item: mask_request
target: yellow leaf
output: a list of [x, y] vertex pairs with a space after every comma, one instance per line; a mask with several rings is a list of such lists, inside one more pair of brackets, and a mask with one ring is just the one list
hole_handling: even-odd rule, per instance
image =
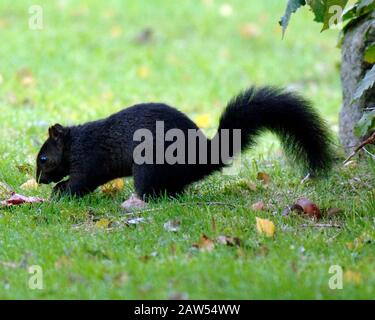
[[121, 26], [117, 25], [116, 25], [112, 27], [110, 31], [110, 34], [112, 38], [116, 38], [120, 36], [122, 34], [122, 30]]
[[268, 237], [273, 237], [275, 232], [275, 226], [273, 222], [267, 219], [263, 219], [256, 217], [256, 227], [259, 234], [263, 234], [267, 236]]
[[38, 185], [37, 181], [33, 178], [31, 179], [30, 179], [21, 185], [20, 188], [23, 189], [27, 190], [31, 189], [35, 189], [39, 186]]
[[196, 125], [200, 128], [207, 128], [209, 126], [210, 122], [210, 114], [206, 113], [200, 115], [195, 118]]
[[347, 270], [344, 274], [344, 280], [351, 283], [356, 284], [360, 284], [362, 282], [362, 278], [360, 273], [358, 272]]
[[95, 223], [95, 227], [99, 228], [104, 229], [108, 228], [110, 224], [110, 220], [105, 218], [103, 218], [99, 220]]
[[143, 65], [145, 66], [140, 66], [137, 70], [137, 74], [139, 78], [145, 79], [149, 77], [150, 73], [150, 69], [147, 66]]
[[122, 178], [118, 178], [118, 179], [113, 180], [101, 186], [101, 188], [100, 188], [103, 193], [110, 195], [112, 195], [120, 191], [124, 188], [124, 181]]

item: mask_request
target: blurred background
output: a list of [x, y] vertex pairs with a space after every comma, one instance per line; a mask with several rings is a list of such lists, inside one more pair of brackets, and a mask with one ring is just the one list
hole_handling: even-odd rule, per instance
[[36, 1], [42, 12], [42, 25], [40, 29], [30, 28], [30, 19], [35, 18], [33, 9], [29, 10], [35, 1], [17, 0], [2, 0], [0, 4], [0, 134], [1, 138], [0, 149], [2, 160], [17, 161], [24, 159], [32, 163], [41, 142], [45, 139], [48, 125], [58, 122], [68, 125], [104, 117], [125, 107], [140, 102], [165, 102], [185, 112], [193, 119], [210, 135], [215, 132], [219, 116], [227, 101], [242, 89], [252, 85], [275, 85], [297, 90], [313, 102], [333, 129], [337, 131], [337, 116], [341, 101], [338, 67], [340, 51], [335, 47], [337, 31], [331, 30], [319, 33], [321, 26], [313, 22], [313, 15], [305, 7], [292, 18], [284, 39], [278, 21], [285, 11], [286, 1], [275, 0], [246, 2], [239, 0], [191, 0], [83, 1], [62, 0], [54, 1]]

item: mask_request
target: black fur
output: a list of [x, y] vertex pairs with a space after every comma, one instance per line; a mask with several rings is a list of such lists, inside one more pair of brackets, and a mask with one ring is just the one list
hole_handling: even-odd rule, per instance
[[[40, 183], [56, 182], [69, 175], [69, 180], [58, 182], [53, 191], [81, 196], [92, 191], [99, 186], [115, 178], [129, 176], [133, 176], [136, 191], [139, 196], [159, 195], [166, 194], [172, 196], [182, 191], [189, 184], [223, 167], [225, 163], [210, 164], [211, 156], [210, 149], [211, 141], [204, 137], [207, 143], [208, 153], [208, 164], [187, 164], [188, 154], [188, 146], [186, 146], [186, 164], [135, 164], [133, 160], [133, 150], [140, 143], [133, 140], [133, 134], [137, 129], [148, 128], [154, 135], [154, 157], [155, 155], [155, 121], [164, 121], [165, 132], [170, 129], [177, 128], [183, 130], [186, 140], [188, 129], [199, 129], [187, 116], [173, 108], [164, 104], [151, 103], [136, 105], [116, 113], [105, 119], [87, 123], [79, 126], [63, 127], [57, 124], [49, 129], [49, 137], [42, 147], [37, 158], [37, 178]], [[305, 169], [312, 173], [318, 173], [329, 169], [332, 162], [329, 134], [323, 121], [306, 101], [296, 94], [286, 93], [276, 89], [266, 87], [261, 89], [250, 88], [231, 100], [225, 110], [220, 121], [219, 129], [241, 129], [242, 149], [250, 147], [256, 136], [264, 130], [269, 130], [279, 135], [284, 148], [296, 163], [303, 165]], [[45, 164], [40, 161], [42, 156], [47, 156]], [[165, 151], [172, 142], [165, 142]], [[237, 151], [230, 145], [232, 154]], [[200, 151], [197, 146], [197, 159]]]

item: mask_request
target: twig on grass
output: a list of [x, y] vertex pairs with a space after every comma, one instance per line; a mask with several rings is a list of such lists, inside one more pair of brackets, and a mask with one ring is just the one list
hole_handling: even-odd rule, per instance
[[344, 162], [343, 164], [345, 165], [347, 163], [361, 150], [367, 145], [370, 144], [374, 144], [375, 142], [375, 130], [370, 136], [358, 145], [355, 149]]
[[323, 228], [342, 228], [342, 226], [338, 224], [327, 224], [321, 223], [318, 223], [314, 224], [303, 224], [299, 226], [306, 228], [308, 227]]

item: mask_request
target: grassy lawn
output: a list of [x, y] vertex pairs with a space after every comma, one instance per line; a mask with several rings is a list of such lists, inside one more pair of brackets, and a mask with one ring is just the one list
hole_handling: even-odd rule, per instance
[[[151, 203], [150, 208], [155, 210], [142, 213], [145, 221], [129, 227], [123, 221], [128, 218], [121, 212], [120, 203], [133, 192], [132, 179], [127, 179], [123, 190], [111, 197], [98, 191], [80, 200], [64, 199], [59, 201], [0, 210], [0, 298], [91, 298], [142, 299], [163, 298], [314, 299], [375, 298], [375, 182], [365, 162], [343, 167], [340, 152], [334, 171], [325, 179], [300, 184], [301, 176], [281, 155], [276, 138], [268, 135], [261, 139], [258, 147], [244, 155], [239, 176], [214, 175], [202, 182], [191, 186], [181, 198], [173, 201], [163, 199]], [[48, 198], [52, 186], [42, 186], [34, 190], [22, 190], [19, 186], [34, 176], [34, 159], [47, 134], [47, 127], [53, 123], [74, 124], [103, 117], [138, 102], [161, 101], [175, 106], [203, 124], [208, 135], [215, 133], [220, 114], [230, 97], [251, 84], [272, 84], [297, 89], [313, 102], [336, 133], [341, 98], [338, 66], [341, 52], [335, 47], [337, 31], [320, 32], [320, 27], [306, 9], [293, 17], [284, 40], [277, 22], [283, 12], [286, 1], [195, 0], [167, 1], [145, 1], [38, 1], [44, 12], [44, 29], [31, 31], [28, 27], [28, 7], [36, 2], [3, 0], [0, 6], [0, 178], [20, 193]], [[332, 217], [325, 217], [318, 223], [336, 225], [341, 227], [317, 227], [311, 219], [296, 215], [282, 216], [280, 211], [300, 197], [307, 197], [324, 209], [338, 207], [344, 211]], [[212, 240], [221, 234], [241, 238], [241, 246], [216, 245], [209, 253], [191, 248], [204, 233]], [[28, 266], [39, 265], [43, 271], [44, 290], [30, 290]], [[271, 219], [277, 228], [273, 239], [257, 234], [255, 217]], [[331, 265], [340, 265], [344, 272], [343, 290], [331, 290], [328, 285]], [[181, 227], [177, 232], [166, 231], [164, 223], [178, 219]], [[260, 171], [266, 171], [272, 179], [268, 186], [255, 179]], [[253, 211], [252, 204], [259, 201], [265, 202], [267, 211]], [[110, 220], [109, 227], [97, 225], [104, 219]], [[257, 188], [247, 188], [247, 183], [254, 183]], [[153, 35], [147, 38], [147, 27]]]

